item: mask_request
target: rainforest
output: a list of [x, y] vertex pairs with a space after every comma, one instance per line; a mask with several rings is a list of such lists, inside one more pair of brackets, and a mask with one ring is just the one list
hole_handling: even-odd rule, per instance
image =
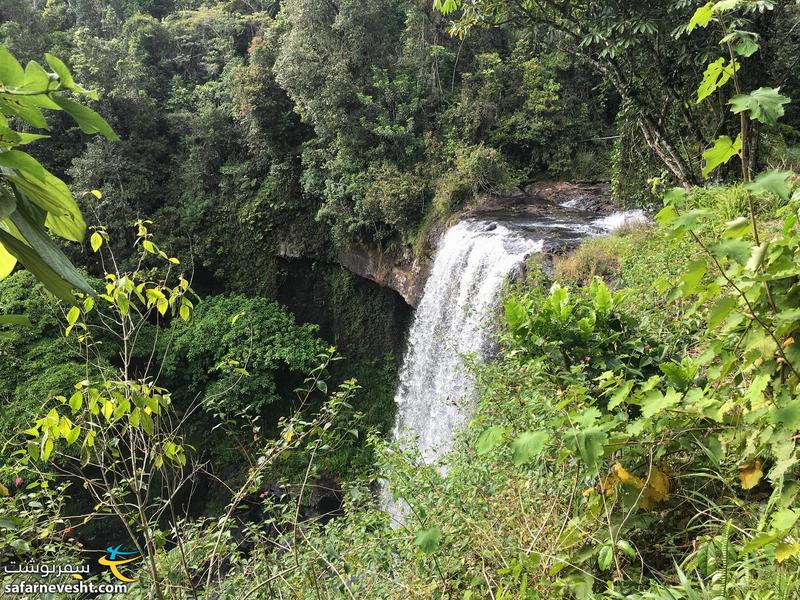
[[37, 599], [246, 600], [271, 599], [518, 599], [789, 600], [800, 598], [800, 34], [798, 0], [609, 0], [0, 0], [0, 597]]

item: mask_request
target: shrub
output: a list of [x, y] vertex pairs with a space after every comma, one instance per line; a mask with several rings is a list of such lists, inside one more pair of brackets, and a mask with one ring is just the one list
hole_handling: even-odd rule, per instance
[[370, 169], [370, 180], [361, 203], [364, 210], [376, 220], [390, 225], [401, 231], [406, 231], [418, 223], [424, 209], [427, 189], [423, 179], [413, 174], [400, 171], [396, 166], [390, 163], [384, 163], [377, 167]]
[[30, 319], [31, 326], [7, 326], [0, 337], [0, 407], [2, 414], [0, 421], [0, 445], [26, 426], [52, 396], [72, 387], [74, 383], [82, 378], [83, 362], [74, 345], [65, 340], [61, 332], [58, 305], [28, 271], [18, 271], [0, 283], [0, 311], [4, 314], [23, 314]]
[[251, 298], [241, 295], [221, 295], [208, 297], [198, 305], [192, 320], [187, 323], [176, 320], [172, 323], [173, 347], [165, 359], [164, 372], [184, 399], [199, 393], [207, 408], [229, 414], [255, 413], [279, 399], [281, 391], [292, 390], [302, 379], [301, 375], [311, 369], [326, 346], [316, 335], [317, 326], [309, 324], [298, 325], [291, 314], [278, 303], [262, 298]]
[[472, 200], [475, 196], [481, 193], [507, 191], [513, 186], [514, 178], [509, 167], [502, 154], [496, 149], [480, 144], [469, 148], [460, 148], [456, 151], [453, 167], [448, 174], [442, 177], [438, 182], [435, 201], [449, 210], [453, 210]]

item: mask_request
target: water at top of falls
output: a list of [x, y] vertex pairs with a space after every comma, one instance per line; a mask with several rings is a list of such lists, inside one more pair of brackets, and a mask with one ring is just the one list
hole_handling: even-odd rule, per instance
[[400, 384], [396, 394], [397, 414], [393, 438], [408, 442], [410, 437], [426, 463], [433, 463], [449, 450], [454, 433], [464, 426], [473, 392], [473, 380], [464, 363], [464, 355], [473, 355], [485, 359], [493, 346], [493, 327], [501, 289], [508, 276], [532, 254], [542, 249], [543, 241], [526, 237], [501, 224], [466, 220], [451, 227], [440, 241], [431, 272], [409, 333], [408, 347], [400, 374]]

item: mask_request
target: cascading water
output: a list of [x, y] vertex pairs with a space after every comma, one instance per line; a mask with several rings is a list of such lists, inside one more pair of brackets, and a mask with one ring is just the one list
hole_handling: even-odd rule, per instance
[[493, 343], [492, 333], [500, 291], [509, 274], [518, 269], [531, 254], [542, 249], [543, 241], [526, 237], [501, 224], [485, 221], [465, 220], [450, 228], [440, 242], [426, 286], [409, 334], [409, 341], [396, 395], [397, 415], [393, 434], [395, 439], [413, 443], [426, 463], [433, 463], [449, 450], [453, 434], [465, 424], [468, 406], [472, 399], [473, 381], [464, 364], [464, 355], [475, 355], [479, 358], [486, 358]]
[[[473, 380], [464, 363], [465, 354], [487, 359], [493, 345], [499, 299], [502, 288], [509, 275], [522, 266], [527, 258], [550, 244], [575, 243], [582, 237], [610, 232], [628, 223], [646, 220], [643, 211], [627, 211], [604, 216], [573, 210], [565, 206], [555, 207], [533, 219], [497, 215], [488, 219], [466, 219], [451, 227], [440, 241], [430, 274], [412, 324], [395, 399], [397, 410], [392, 439], [417, 449], [427, 465], [436, 462], [450, 449], [454, 434], [466, 424], [474, 392]], [[390, 510], [397, 514], [389, 500]]]

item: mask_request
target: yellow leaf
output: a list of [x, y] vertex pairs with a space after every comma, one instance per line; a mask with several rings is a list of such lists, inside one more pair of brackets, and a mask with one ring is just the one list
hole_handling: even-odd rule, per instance
[[9, 494], [9, 490], [4, 485], [0, 484], [0, 497], [7, 497], [11, 494]]
[[158, 312], [163, 316], [169, 308], [169, 301], [163, 296], [157, 299], [156, 305]]
[[785, 561], [785, 560], [794, 556], [800, 552], [800, 543], [789, 544], [784, 542], [777, 544], [775, 551], [775, 555], [777, 562], [781, 563]]
[[614, 468], [614, 472], [621, 482], [624, 484], [632, 486], [638, 489], [642, 489], [645, 484], [640, 478], [632, 474], [622, 467], [621, 462], [616, 462]]
[[652, 467], [648, 479], [647, 486], [650, 497], [657, 502], [662, 502], [667, 500], [671, 485], [669, 477], [662, 471], [656, 467]]
[[14, 269], [17, 263], [17, 259], [6, 250], [4, 246], [0, 243], [0, 280], [5, 279]]
[[753, 489], [760, 481], [763, 476], [762, 465], [761, 461], [758, 460], [753, 463], [740, 468], [739, 478], [740, 476], [741, 487], [745, 490]]
[[106, 420], [110, 419], [113, 413], [114, 409], [114, 404], [106, 399], [102, 408], [102, 413]]
[[638, 499], [637, 506], [640, 508], [647, 511], [650, 511], [652, 507], [652, 500], [649, 496], [645, 490]]
[[91, 192], [90, 193], [98, 199], [98, 200], [102, 198], [102, 193], [98, 190], [91, 190]]
[[614, 466], [613, 473], [608, 479], [614, 478], [621, 483], [642, 491], [639, 497], [638, 506], [645, 510], [651, 510], [653, 503], [663, 502], [667, 500], [671, 487], [671, 483], [668, 475], [655, 466], [651, 468], [646, 481], [645, 481], [629, 472], [618, 462]]
[[90, 237], [90, 244], [94, 252], [97, 252], [103, 243], [103, 239], [100, 233], [94, 231]]
[[619, 485], [620, 483], [619, 477], [613, 472], [607, 477], [600, 477], [600, 489], [605, 496], [611, 496]]

